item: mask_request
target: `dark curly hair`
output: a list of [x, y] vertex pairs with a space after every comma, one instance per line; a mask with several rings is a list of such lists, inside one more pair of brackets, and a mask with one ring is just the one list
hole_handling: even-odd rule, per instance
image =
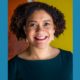
[[33, 14], [34, 11], [39, 10], [44, 10], [52, 17], [53, 21], [53, 22], [56, 26], [55, 31], [55, 35], [54, 33], [55, 37], [57, 37], [62, 33], [64, 32], [65, 26], [65, 21], [63, 13], [57, 9], [57, 8], [41, 2], [28, 2], [30, 3], [25, 3], [20, 5], [15, 9], [11, 19], [10, 29], [15, 35], [16, 33], [16, 36], [18, 40], [21, 39], [26, 39], [26, 35], [24, 29], [25, 26], [28, 19], [31, 14]]

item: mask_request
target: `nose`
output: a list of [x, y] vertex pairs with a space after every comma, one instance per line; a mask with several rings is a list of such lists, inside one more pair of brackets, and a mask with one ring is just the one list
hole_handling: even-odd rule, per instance
[[36, 30], [38, 32], [40, 32], [44, 30], [42, 26], [38, 26]]

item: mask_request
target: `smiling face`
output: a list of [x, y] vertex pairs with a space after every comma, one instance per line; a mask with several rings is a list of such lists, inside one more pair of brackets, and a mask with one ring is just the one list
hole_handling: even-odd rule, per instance
[[27, 38], [29, 42], [30, 46], [41, 47], [45, 47], [49, 46], [49, 44], [54, 38], [54, 34], [55, 32], [53, 20], [51, 16], [46, 12], [43, 10], [36, 10], [28, 19], [28, 20], [26, 24], [26, 32]]

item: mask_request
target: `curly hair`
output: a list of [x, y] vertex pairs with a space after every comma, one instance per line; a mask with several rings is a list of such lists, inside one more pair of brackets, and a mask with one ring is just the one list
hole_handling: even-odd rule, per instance
[[30, 3], [25, 3], [20, 5], [15, 9], [11, 19], [10, 29], [16, 36], [18, 40], [21, 39], [26, 39], [26, 35], [24, 29], [25, 26], [27, 21], [30, 16], [31, 15], [32, 15], [34, 11], [39, 10], [43, 10], [47, 12], [52, 18], [53, 19], [53, 23], [54, 23], [56, 27], [55, 30], [55, 35], [54, 33], [55, 37], [57, 37], [62, 33], [63, 33], [66, 27], [65, 26], [65, 21], [63, 13], [57, 9], [57, 8], [41, 2], [28, 2]]

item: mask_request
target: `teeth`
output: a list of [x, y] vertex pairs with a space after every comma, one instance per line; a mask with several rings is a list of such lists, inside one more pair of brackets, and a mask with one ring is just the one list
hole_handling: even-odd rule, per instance
[[46, 37], [35, 37], [39, 39], [44, 39]]
[[47, 38], [47, 36], [43, 37], [44, 36], [37, 36], [39, 37], [35, 37], [35, 39], [42, 40]]

